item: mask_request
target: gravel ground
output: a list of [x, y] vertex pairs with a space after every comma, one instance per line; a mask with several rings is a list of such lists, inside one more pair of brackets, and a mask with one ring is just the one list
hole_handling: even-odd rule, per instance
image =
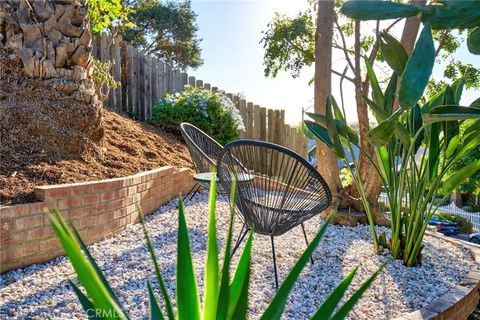
[[[475, 267], [470, 255], [464, 250], [438, 239], [426, 236], [422, 266], [406, 269], [399, 260], [391, 262], [373, 284], [350, 314], [349, 319], [390, 319], [402, 313], [418, 309], [449, 290], [462, 280], [470, 269]], [[374, 255], [368, 226], [361, 226], [353, 228], [330, 226], [324, 238], [314, 255], [315, 264], [306, 267], [290, 296], [284, 317], [288, 319], [305, 319], [312, 315], [317, 307], [348, 272], [355, 266], [360, 265], [356, 278], [353, 282], [352, 289], [357, 288], [388, 256]], [[76, 280], [67, 258], [60, 257], [42, 265], [35, 265], [6, 273], [0, 277], [0, 318], [31, 319], [82, 319], [86, 318], [73, 292], [68, 285], [67, 279]], [[148, 312], [146, 281], [155, 279], [149, 255], [147, 251], [140, 225], [131, 225], [119, 235], [90, 246], [91, 251], [133, 319], [145, 319]], [[147, 226], [153, 239], [163, 274], [172, 295], [174, 296], [177, 216], [176, 201], [172, 201], [158, 209], [155, 213], [147, 217]], [[274, 293], [274, 281], [269, 237], [258, 235], [254, 241], [252, 267], [253, 272], [250, 293], [250, 317], [255, 320], [266, 307]], [[203, 271], [206, 247], [207, 212], [208, 204], [208, 195], [204, 192], [186, 205], [187, 224], [190, 230], [190, 238], [199, 286], [203, 288]], [[276, 239], [277, 262], [282, 280], [305, 248], [301, 228], [299, 227]], [[228, 205], [220, 199], [217, 205], [219, 243], [222, 247], [228, 223]], [[311, 239], [323, 221], [318, 216], [307, 221], [307, 233]], [[379, 227], [377, 231], [389, 231]], [[237, 222], [236, 229], [237, 233], [240, 226]]]

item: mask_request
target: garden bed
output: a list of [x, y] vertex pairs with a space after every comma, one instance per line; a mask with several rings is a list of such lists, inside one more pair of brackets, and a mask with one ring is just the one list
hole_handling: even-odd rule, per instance
[[[368, 290], [350, 315], [349, 319], [391, 319], [427, 306], [439, 297], [448, 293], [464, 280], [472, 269], [476, 266], [469, 251], [439, 238], [426, 235], [422, 266], [406, 269], [399, 260], [391, 262]], [[331, 226], [314, 254], [315, 265], [307, 265], [289, 299], [285, 315], [286, 319], [303, 319], [308, 317], [348, 272], [356, 265], [361, 266], [349, 292], [356, 289], [384, 261], [390, 258], [387, 254], [375, 256], [368, 226], [349, 227]], [[41, 265], [35, 265], [3, 274], [0, 282], [0, 318], [42, 318], [50, 317], [66, 319], [85, 318], [83, 311], [66, 279], [75, 279], [74, 273], [66, 258], [62, 257]], [[154, 281], [155, 277], [140, 225], [131, 226], [113, 238], [104, 240], [89, 247], [133, 319], [145, 318], [148, 313], [147, 280]], [[171, 201], [147, 217], [147, 226], [151, 234], [168, 288], [173, 296], [175, 283], [176, 237], [178, 215], [175, 201]], [[270, 301], [274, 293], [274, 281], [269, 237], [255, 235], [252, 259], [252, 280], [250, 290], [250, 316], [255, 319]], [[203, 287], [203, 270], [205, 259], [208, 202], [206, 192], [186, 204], [186, 215], [194, 261], [200, 288]], [[299, 227], [276, 239], [277, 261], [281, 280], [285, 277], [288, 271], [306, 247]], [[222, 246], [226, 234], [228, 215], [228, 205], [220, 199], [217, 206], [218, 231]], [[306, 223], [308, 235], [311, 239], [323, 221], [317, 216]], [[234, 258], [236, 264], [239, 253]], [[240, 226], [237, 222], [236, 233]]]
[[161, 133], [150, 125], [139, 122], [104, 108], [105, 135], [103, 149], [105, 158], [101, 161], [63, 160], [39, 151], [0, 149], [1, 156], [0, 165], [0, 206], [32, 202], [37, 200], [33, 191], [36, 186], [100, 180], [128, 176], [143, 171], [169, 165], [181, 168], [192, 168], [191, 158], [185, 145], [172, 135]]

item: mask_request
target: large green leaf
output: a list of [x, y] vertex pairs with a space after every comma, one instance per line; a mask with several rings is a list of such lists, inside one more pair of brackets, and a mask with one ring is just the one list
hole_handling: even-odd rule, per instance
[[467, 45], [468, 49], [471, 53], [476, 55], [480, 55], [480, 27], [477, 27], [471, 32], [467, 38]]
[[154, 294], [150, 281], [147, 281], [147, 285], [149, 297], [150, 313], [150, 319], [153, 320], [163, 320], [164, 318], [159, 304]]
[[370, 100], [367, 96], [363, 96], [364, 101], [365, 101], [370, 108], [376, 119], [378, 123], [385, 121], [387, 118], [388, 120], [389, 115], [383, 108], [377, 105], [374, 101]]
[[397, 120], [394, 118], [389, 118], [381, 123], [376, 127], [370, 130], [367, 134], [367, 138], [371, 144], [378, 147], [379, 146], [386, 145], [390, 140], [390, 139], [394, 133], [397, 126]]
[[388, 64], [395, 72], [397, 74], [401, 76], [404, 71], [405, 66], [408, 60], [408, 55], [405, 49], [401, 43], [395, 38], [386, 32], [381, 32], [381, 36], [380, 45], [384, 59]]
[[391, 76], [384, 95], [385, 97], [385, 103], [384, 110], [388, 115], [389, 117], [393, 112], [394, 107], [394, 103], [396, 96], [396, 91], [397, 87], [398, 77], [396, 72], [393, 72]]
[[[344, 120], [334, 119], [335, 123], [335, 126], [337, 130], [339, 135], [343, 138], [349, 141], [355, 145], [359, 145], [359, 138], [357, 133], [353, 129], [348, 126]], [[311, 117], [318, 124], [325, 128], [326, 128], [327, 124], [327, 116], [322, 115], [313, 113], [307, 113], [307, 115]]]
[[334, 215], [330, 214], [315, 237], [314, 238], [290, 271], [284, 281], [283, 281], [271, 302], [263, 314], [260, 319], [265, 320], [280, 319], [286, 303], [288, 296], [300, 274], [303, 269], [308, 262], [314, 251], [319, 244], [327, 229]]
[[315, 313], [310, 320], [318, 320], [329, 319], [335, 310], [338, 304], [344, 297], [345, 293], [356, 274], [359, 267], [355, 267], [342, 281], [328, 297], [325, 301]]
[[435, 50], [430, 27], [425, 25], [416, 44], [411, 56], [407, 63], [400, 82], [399, 99], [400, 106], [407, 108], [413, 107], [421, 97], [428, 83], [433, 67], [435, 59]]
[[327, 129], [322, 126], [314, 122], [305, 119], [304, 123], [309, 130], [319, 139], [324, 143], [330, 148], [333, 148], [333, 143], [330, 138]]
[[49, 213], [47, 214], [55, 233], [68, 257], [71, 262], [80, 283], [85, 289], [90, 300], [94, 305], [96, 310], [102, 310], [105, 314], [105, 319], [128, 319], [128, 317], [107, 290], [94, 267], [83, 254], [80, 246], [58, 210], [54, 208], [54, 214], [56, 219]]
[[250, 231], [244, 250], [239, 260], [230, 288], [230, 297], [228, 307], [228, 319], [246, 319], [246, 315], [248, 307], [248, 294], [250, 274], [251, 254], [253, 236], [253, 232]]
[[429, 181], [431, 181], [435, 178], [437, 174], [439, 161], [440, 151], [440, 141], [439, 137], [440, 131], [440, 127], [439, 123], [431, 123], [429, 134], [430, 134], [428, 147], [429, 153], [428, 155]]
[[[155, 252], [152, 242], [145, 224], [143, 212], [141, 211], [140, 207], [136, 207], [139, 214], [140, 220], [142, 227], [148, 250], [150, 254], [153, 263], [156, 276], [160, 289], [162, 296], [164, 300], [167, 313], [168, 320], [174, 320], [175, 318], [173, 308], [166, 285], [164, 281], [161, 273], [159, 264]], [[181, 202], [181, 198], [179, 201]]]
[[[217, 194], [216, 189], [216, 179], [212, 179], [210, 183], [209, 204], [208, 240], [207, 241], [207, 252], [205, 276], [204, 299], [203, 319], [212, 319], [216, 317], [219, 289], [219, 276], [218, 253], [216, 229], [216, 216], [215, 218]], [[215, 167], [212, 172], [216, 172]]]
[[366, 56], [364, 60], [367, 68], [367, 73], [369, 77], [372, 90], [372, 97], [377, 106], [382, 106], [382, 109], [385, 104], [385, 98], [379, 84], [375, 74], [373, 70], [373, 68], [368, 58]]
[[237, 307], [231, 307], [236, 305], [236, 301], [229, 301], [233, 298], [230, 292], [230, 273], [231, 251], [233, 228], [235, 209], [235, 201], [237, 186], [237, 180], [232, 178], [232, 185], [230, 193], [230, 218], [228, 228], [227, 238], [224, 255], [219, 292], [219, 297], [217, 306], [217, 310], [216, 319], [221, 320], [227, 319], [227, 316], [229, 307], [234, 310]]
[[456, 171], [446, 179], [443, 183], [443, 188], [442, 186], [443, 191], [447, 194], [451, 193], [455, 188], [468, 178], [475, 173], [480, 170], [480, 160], [475, 160], [477, 161], [472, 162], [460, 169]]
[[454, 103], [452, 104], [459, 105], [460, 105], [460, 102], [465, 84], [466, 83], [467, 75], [464, 75], [462, 78], [458, 79], [453, 83], [451, 87], [454, 92]]
[[107, 290], [115, 301], [122, 309], [126, 313], [121, 304], [117, 296], [111, 287], [108, 281], [98, 266], [87, 247], [83, 240], [81, 239], [80, 235], [77, 230], [74, 226], [72, 226], [72, 230], [79, 244], [91, 265], [93, 266], [97, 273], [100, 279]]
[[465, 120], [472, 119], [476, 119], [480, 118], [480, 109], [451, 105], [449, 106], [442, 106], [436, 107], [430, 110], [430, 112], [422, 114], [423, 123], [428, 124], [436, 122]]
[[[421, 111], [419, 106], [415, 105], [410, 111], [409, 115], [408, 128], [409, 131], [411, 136], [414, 137], [423, 125]], [[415, 141], [415, 153], [421, 145], [424, 136], [424, 132], [423, 131], [419, 133], [419, 135]]]
[[349, 18], [363, 20], [383, 20], [414, 16], [419, 13], [419, 9], [416, 6], [400, 4], [388, 1], [347, 1], [342, 7], [341, 11]]
[[345, 303], [335, 314], [330, 320], [341, 320], [345, 319], [348, 314], [359, 300], [367, 289], [369, 288], [372, 283], [379, 274], [382, 271], [386, 264], [384, 264], [374, 273], [361, 285], [359, 289], [354, 292], [354, 293]]
[[89, 320], [99, 320], [102, 318], [95, 312], [91, 313], [91, 310], [95, 310], [95, 306], [93, 304], [83, 292], [70, 280], [68, 280], [69, 283], [73, 289], [83, 308], [86, 313]]
[[176, 284], [177, 298], [176, 300], [177, 304], [178, 320], [191, 320], [200, 319], [200, 303], [198, 293], [198, 288], [192, 260], [191, 252], [189, 242], [188, 231], [185, 219], [183, 202], [179, 199], [179, 221], [177, 247], [177, 269]]

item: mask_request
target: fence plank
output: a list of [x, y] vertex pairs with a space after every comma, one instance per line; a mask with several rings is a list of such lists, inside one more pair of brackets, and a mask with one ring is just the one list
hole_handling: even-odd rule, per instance
[[252, 102], [248, 102], [247, 105], [247, 114], [246, 133], [246, 137], [249, 138], [253, 138], [253, 104]]
[[132, 48], [132, 71], [130, 87], [130, 95], [129, 93], [130, 98], [131, 114], [137, 119], [138, 119], [139, 107], [137, 91], [138, 87], [139, 71], [139, 52], [137, 48]]
[[112, 44], [110, 48], [110, 54], [112, 62], [112, 75], [117, 83], [117, 88], [111, 89], [112, 101], [112, 106], [117, 110], [122, 110], [121, 93], [121, 57], [120, 46], [121, 38], [117, 37], [112, 39]]
[[131, 75], [131, 50], [129, 51], [129, 47], [127, 43], [122, 41], [120, 44], [121, 50], [121, 82], [122, 82], [121, 86], [122, 106], [122, 110], [128, 113], [129, 109], [128, 98], [128, 93], [127, 88], [129, 75]]
[[174, 90], [173, 82], [173, 71], [171, 65], [167, 64], [165, 64], [165, 84], [166, 82], [165, 90], [169, 92]]
[[151, 90], [152, 74], [152, 57], [148, 55], [146, 56], [145, 57], [145, 68], [144, 89], [144, 94], [145, 120], [149, 120], [151, 119], [152, 107], [152, 102], [153, 102]]
[[211, 90], [211, 85], [209, 83], [205, 83], [204, 86], [205, 89], [209, 91]]
[[163, 61], [157, 61], [157, 65], [159, 73], [158, 72], [157, 79], [159, 91], [157, 95], [157, 99], [161, 99], [165, 93], [166, 92], [166, 88], [165, 69], [165, 65]]
[[189, 80], [188, 82], [189, 77], [187, 73], [183, 72], [182, 71], [181, 75], [182, 91], [184, 87], [185, 89], [185, 86], [189, 84]]
[[183, 90], [184, 88], [181, 75], [181, 71], [177, 69], [173, 69], [173, 89], [175, 92], [179, 92]]
[[267, 118], [266, 120], [267, 114], [266, 115], [267, 109], [262, 107], [263, 108], [260, 108], [260, 131], [259, 139], [263, 141], [267, 141]]
[[137, 98], [139, 106], [139, 110], [138, 115], [140, 120], [144, 121], [146, 118], [145, 109], [146, 111], [145, 100], [145, 85], [146, 87], [145, 80], [146, 67], [147, 61], [146, 63], [146, 58], [143, 52], [140, 52], [138, 57], [139, 69], [138, 83]]
[[253, 139], [259, 140], [260, 139], [261, 131], [261, 123], [260, 106], [258, 105], [254, 105], [253, 108]]
[[274, 143], [274, 129], [275, 125], [274, 120], [274, 110], [272, 109], [268, 109], [267, 112], [268, 116], [267, 123], [268, 124], [267, 129], [267, 141]]
[[203, 81], [198, 79], [196, 81], [196, 87], [201, 88], [203, 87]]
[[242, 118], [243, 124], [245, 128], [242, 132], [241, 130], [240, 137], [242, 138], [246, 138], [246, 127], [248, 119], [247, 118], [246, 100], [245, 99], [241, 99], [239, 102], [238, 106], [240, 114]]

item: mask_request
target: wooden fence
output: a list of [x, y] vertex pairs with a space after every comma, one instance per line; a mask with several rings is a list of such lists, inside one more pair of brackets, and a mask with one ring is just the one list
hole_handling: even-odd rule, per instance
[[[103, 62], [112, 62], [112, 68], [111, 73], [119, 85], [116, 89], [111, 89], [108, 98], [103, 102], [108, 107], [126, 112], [137, 119], [147, 121], [151, 119], [153, 106], [166, 92], [178, 92], [183, 90], [186, 85], [201, 87], [207, 90], [218, 91], [219, 89], [163, 62], [135, 48], [118, 38], [114, 38], [107, 35], [94, 35], [92, 56]], [[226, 93], [229, 98], [234, 102], [242, 117], [245, 127], [245, 131], [241, 132], [241, 137], [272, 142], [285, 146], [295, 151], [304, 157], [307, 157], [308, 141], [302, 132], [285, 123], [285, 110], [267, 109], [246, 100], [234, 94]]]

